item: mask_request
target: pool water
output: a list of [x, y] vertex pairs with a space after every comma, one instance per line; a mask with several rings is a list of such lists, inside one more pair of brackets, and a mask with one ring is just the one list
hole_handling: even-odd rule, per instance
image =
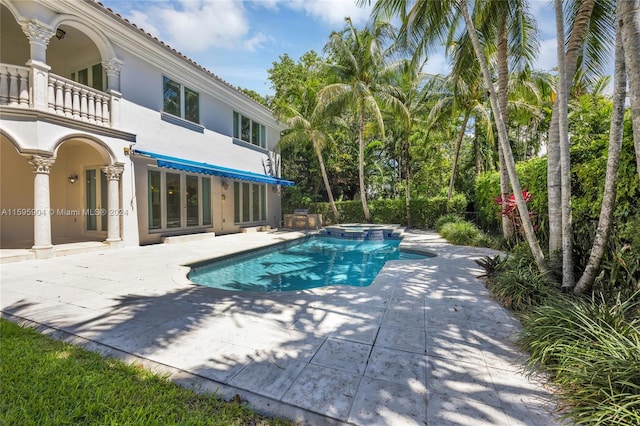
[[328, 237], [311, 237], [300, 242], [280, 245], [273, 248], [255, 253], [239, 255], [193, 268], [187, 277], [196, 284], [226, 290], [242, 291], [275, 292], [301, 290], [332, 285], [367, 286], [371, 284], [386, 262], [392, 260], [425, 259], [429, 256], [399, 251], [400, 240], [366, 241], [354, 241]]

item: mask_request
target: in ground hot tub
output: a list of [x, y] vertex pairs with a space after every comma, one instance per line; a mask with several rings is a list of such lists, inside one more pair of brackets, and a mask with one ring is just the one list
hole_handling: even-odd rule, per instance
[[343, 224], [327, 226], [320, 233], [320, 235], [353, 240], [372, 240], [401, 239], [404, 229], [400, 225], [390, 224], [364, 224], [355, 223], [351, 224]]

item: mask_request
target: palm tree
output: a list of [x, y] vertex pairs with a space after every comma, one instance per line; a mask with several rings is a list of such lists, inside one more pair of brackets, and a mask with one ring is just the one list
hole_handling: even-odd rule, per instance
[[555, 12], [557, 32], [557, 59], [558, 63], [557, 102], [559, 139], [561, 186], [562, 250], [562, 287], [566, 289], [574, 288], [574, 282], [572, 254], [573, 250], [573, 235], [571, 201], [571, 184], [568, 125], [568, 94], [569, 90], [566, 80], [567, 79], [564, 46], [564, 16], [562, 8], [562, 0], [555, 0]]
[[636, 154], [637, 170], [640, 177], [640, 0], [619, 0], [620, 14], [620, 18], [622, 21], [622, 43], [624, 48], [626, 68], [629, 82], [630, 101], [632, 113], [632, 127], [634, 143]]
[[[498, 132], [498, 138], [503, 154], [517, 206], [520, 216], [526, 239], [534, 257], [537, 266], [540, 271], [546, 274], [548, 271], [544, 255], [534, 234], [534, 230], [528, 213], [528, 209], [523, 195], [521, 186], [515, 168], [515, 163], [509, 142], [506, 127], [506, 123], [500, 119], [495, 120]], [[483, 79], [488, 90], [490, 100], [493, 112], [495, 117], [503, 117], [498, 100], [491, 78], [485, 55], [480, 44], [474, 24], [469, 13], [467, 0], [458, 0], [455, 5], [460, 11], [463, 17], [479, 64], [481, 69]]]
[[410, 204], [411, 194], [411, 146], [410, 139], [416, 126], [425, 122], [424, 118], [432, 107], [429, 98], [433, 93], [436, 85], [436, 80], [420, 72], [425, 62], [415, 57], [411, 60], [402, 60], [397, 63], [396, 71], [391, 82], [400, 88], [399, 97], [406, 111], [406, 115], [402, 116], [399, 124], [401, 136], [402, 154], [404, 166], [405, 192], [405, 205], [407, 225], [411, 226]]
[[[626, 86], [627, 82], [625, 66], [625, 52], [623, 46], [622, 30], [618, 24], [617, 28], [614, 76], [613, 109], [609, 137], [609, 143], [606, 174], [602, 205], [597, 229], [588, 262], [582, 275], [573, 290], [575, 294], [582, 294], [591, 289], [600, 268], [601, 263], [612, 227], [613, 217], [616, 195], [619, 159], [623, 135]], [[624, 8], [622, 4], [626, 1], [621, 1], [618, 5], [618, 23]]]
[[466, 0], [446, 0], [440, 1], [418, 0], [409, 7], [407, 0], [379, 0], [374, 7], [373, 16], [383, 16], [400, 15], [402, 23], [401, 32], [405, 32], [405, 36], [410, 38], [419, 39], [418, 45], [426, 51], [435, 40], [443, 40], [445, 35], [454, 29], [460, 16], [462, 16], [475, 56], [479, 63], [483, 80], [488, 92], [494, 117], [498, 132], [498, 138], [522, 223], [526, 239], [539, 269], [545, 273], [548, 271], [544, 256], [534, 233], [526, 203], [522, 194], [522, 189], [515, 169], [515, 165], [505, 123], [502, 119], [502, 114], [487, 62], [485, 51], [480, 43], [474, 22], [471, 18]]
[[289, 107], [289, 111], [290, 115], [287, 119], [288, 124], [292, 127], [289, 132], [282, 136], [279, 143], [285, 145], [291, 143], [297, 143], [301, 141], [310, 141], [316, 154], [328, 199], [336, 220], [339, 221], [340, 215], [336, 206], [323, 158], [322, 151], [330, 137], [326, 131], [327, 125], [327, 119], [317, 110], [301, 112]]
[[[569, 33], [566, 43], [565, 62], [565, 83], [569, 86], [574, 79], [580, 63], [587, 75], [600, 74], [607, 57], [607, 53], [611, 45], [613, 30], [613, 13], [614, 9], [612, 0], [573, 0], [568, 3], [567, 9], [569, 13], [567, 17]], [[552, 259], [559, 260], [560, 255], [563, 251], [561, 173], [559, 111], [557, 99], [552, 112], [547, 146], [548, 172], [547, 176], [549, 219], [549, 254]]]
[[371, 222], [371, 215], [368, 207], [366, 193], [364, 152], [365, 144], [365, 127], [368, 114], [373, 115], [375, 123], [384, 138], [384, 126], [381, 105], [394, 108], [406, 115], [406, 109], [398, 97], [400, 91], [385, 80], [388, 70], [386, 62], [390, 52], [384, 45], [394, 36], [392, 25], [378, 21], [374, 22], [371, 28], [356, 29], [347, 17], [347, 28], [339, 33], [333, 32], [325, 49], [329, 56], [331, 67], [337, 82], [326, 86], [318, 94], [319, 104], [326, 107], [336, 104], [355, 109], [357, 113], [358, 124], [359, 174], [360, 193], [364, 215], [367, 222]]

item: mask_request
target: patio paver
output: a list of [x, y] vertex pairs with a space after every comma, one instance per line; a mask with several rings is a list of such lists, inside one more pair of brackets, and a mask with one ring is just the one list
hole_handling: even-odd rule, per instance
[[543, 385], [523, 375], [522, 355], [512, 343], [520, 324], [491, 298], [477, 276], [482, 272], [472, 259], [496, 253], [487, 249], [449, 245], [433, 232], [409, 231], [402, 244], [438, 253], [435, 258], [389, 262], [370, 287], [339, 286], [286, 293], [243, 293], [222, 291], [190, 284], [183, 264], [297, 238], [303, 234], [282, 232], [234, 234], [201, 241], [119, 249], [3, 264], [1, 270], [0, 308], [4, 318], [37, 326], [43, 331], [108, 355], [120, 357], [167, 373], [178, 382], [230, 398], [238, 393], [251, 407], [266, 414], [299, 419], [301, 424], [406, 425], [564, 425], [555, 411], [553, 396]]

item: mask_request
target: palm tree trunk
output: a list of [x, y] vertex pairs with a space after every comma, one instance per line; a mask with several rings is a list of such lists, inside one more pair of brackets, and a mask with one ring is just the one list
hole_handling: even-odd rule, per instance
[[476, 120], [474, 123], [474, 131], [475, 135], [474, 140], [474, 150], [475, 160], [476, 176], [480, 176], [483, 170], [483, 161], [480, 143], [479, 137], [478, 124]]
[[325, 187], [329, 201], [331, 207], [335, 217], [336, 221], [339, 222], [340, 216], [339, 212], [338, 212], [329, 182], [328, 177], [322, 155], [319, 149], [316, 146], [315, 149], [320, 167], [322, 177]]
[[459, 157], [459, 153], [468, 121], [470, 116], [470, 112], [466, 109], [461, 128], [456, 141], [453, 164], [448, 193], [447, 205], [449, 205], [451, 201], [454, 185], [455, 178], [457, 171], [457, 165]]
[[[506, 17], [502, 17], [499, 38], [497, 48], [498, 72], [498, 99], [502, 115], [502, 119], [505, 124], [508, 123], [508, 81], [509, 77], [508, 62], [508, 29]], [[505, 200], [508, 198], [510, 191], [508, 172], [506, 168], [503, 152], [500, 148], [498, 151], [499, 157], [499, 171], [500, 177], [501, 199]], [[514, 225], [510, 218], [503, 214], [501, 218], [503, 237], [510, 240], [514, 234]]]
[[555, 0], [555, 8], [557, 35], [558, 81], [557, 85], [558, 115], [559, 141], [561, 173], [561, 204], [562, 226], [562, 288], [569, 289], [574, 287], [575, 283], [573, 268], [573, 242], [571, 196], [571, 177], [569, 143], [568, 136], [568, 87], [566, 69], [566, 62], [564, 42], [564, 16], [562, 8], [562, 0]]
[[618, 0], [621, 4], [620, 17], [622, 21], [622, 42], [624, 47], [626, 67], [629, 83], [629, 92], [632, 115], [632, 127], [634, 143], [635, 148], [638, 173], [640, 177], [640, 0]]
[[405, 197], [406, 219], [407, 223], [407, 227], [411, 227], [410, 201], [411, 196], [410, 193], [410, 170], [411, 162], [409, 157], [410, 145], [409, 136], [407, 132], [405, 143]]
[[371, 217], [367, 202], [364, 169], [364, 138], [365, 116], [365, 104], [364, 99], [360, 99], [359, 124], [359, 130], [358, 134], [359, 144], [359, 178], [361, 202], [366, 223], [371, 223]]
[[[556, 99], [552, 113], [547, 148], [547, 158], [548, 168], [547, 172], [549, 227], [549, 254], [551, 259], [559, 262], [562, 251], [562, 224], [561, 201], [561, 177], [558, 111], [558, 103]], [[596, 0], [582, 0], [580, 4], [567, 46], [565, 65], [567, 80], [567, 84], [571, 84], [576, 72], [578, 60], [581, 53], [592, 12]]]
[[[613, 108], [610, 129], [608, 156], [604, 191], [599, 220], [588, 262], [583, 273], [573, 291], [578, 295], [590, 290], [600, 269], [601, 262], [604, 254], [612, 226], [616, 195], [619, 159], [623, 137], [626, 83], [625, 58], [622, 40], [621, 29], [618, 24], [617, 29], [614, 74]], [[618, 5], [618, 18], [621, 14], [622, 4], [627, 2], [623, 0]], [[620, 23], [620, 18], [616, 19]]]
[[500, 146], [503, 151], [504, 157], [519, 213], [521, 218], [526, 240], [533, 255], [539, 271], [547, 275], [549, 271], [543, 253], [537, 240], [534, 231], [528, 212], [528, 209], [522, 193], [522, 189], [515, 168], [515, 163], [510, 145], [509, 146], [506, 126], [501, 118], [502, 116], [496, 93], [492, 82], [486, 59], [482, 50], [475, 27], [469, 13], [467, 0], [458, 0], [458, 6], [462, 13], [477, 60], [480, 65], [485, 85], [489, 92], [489, 96], [497, 127]]

